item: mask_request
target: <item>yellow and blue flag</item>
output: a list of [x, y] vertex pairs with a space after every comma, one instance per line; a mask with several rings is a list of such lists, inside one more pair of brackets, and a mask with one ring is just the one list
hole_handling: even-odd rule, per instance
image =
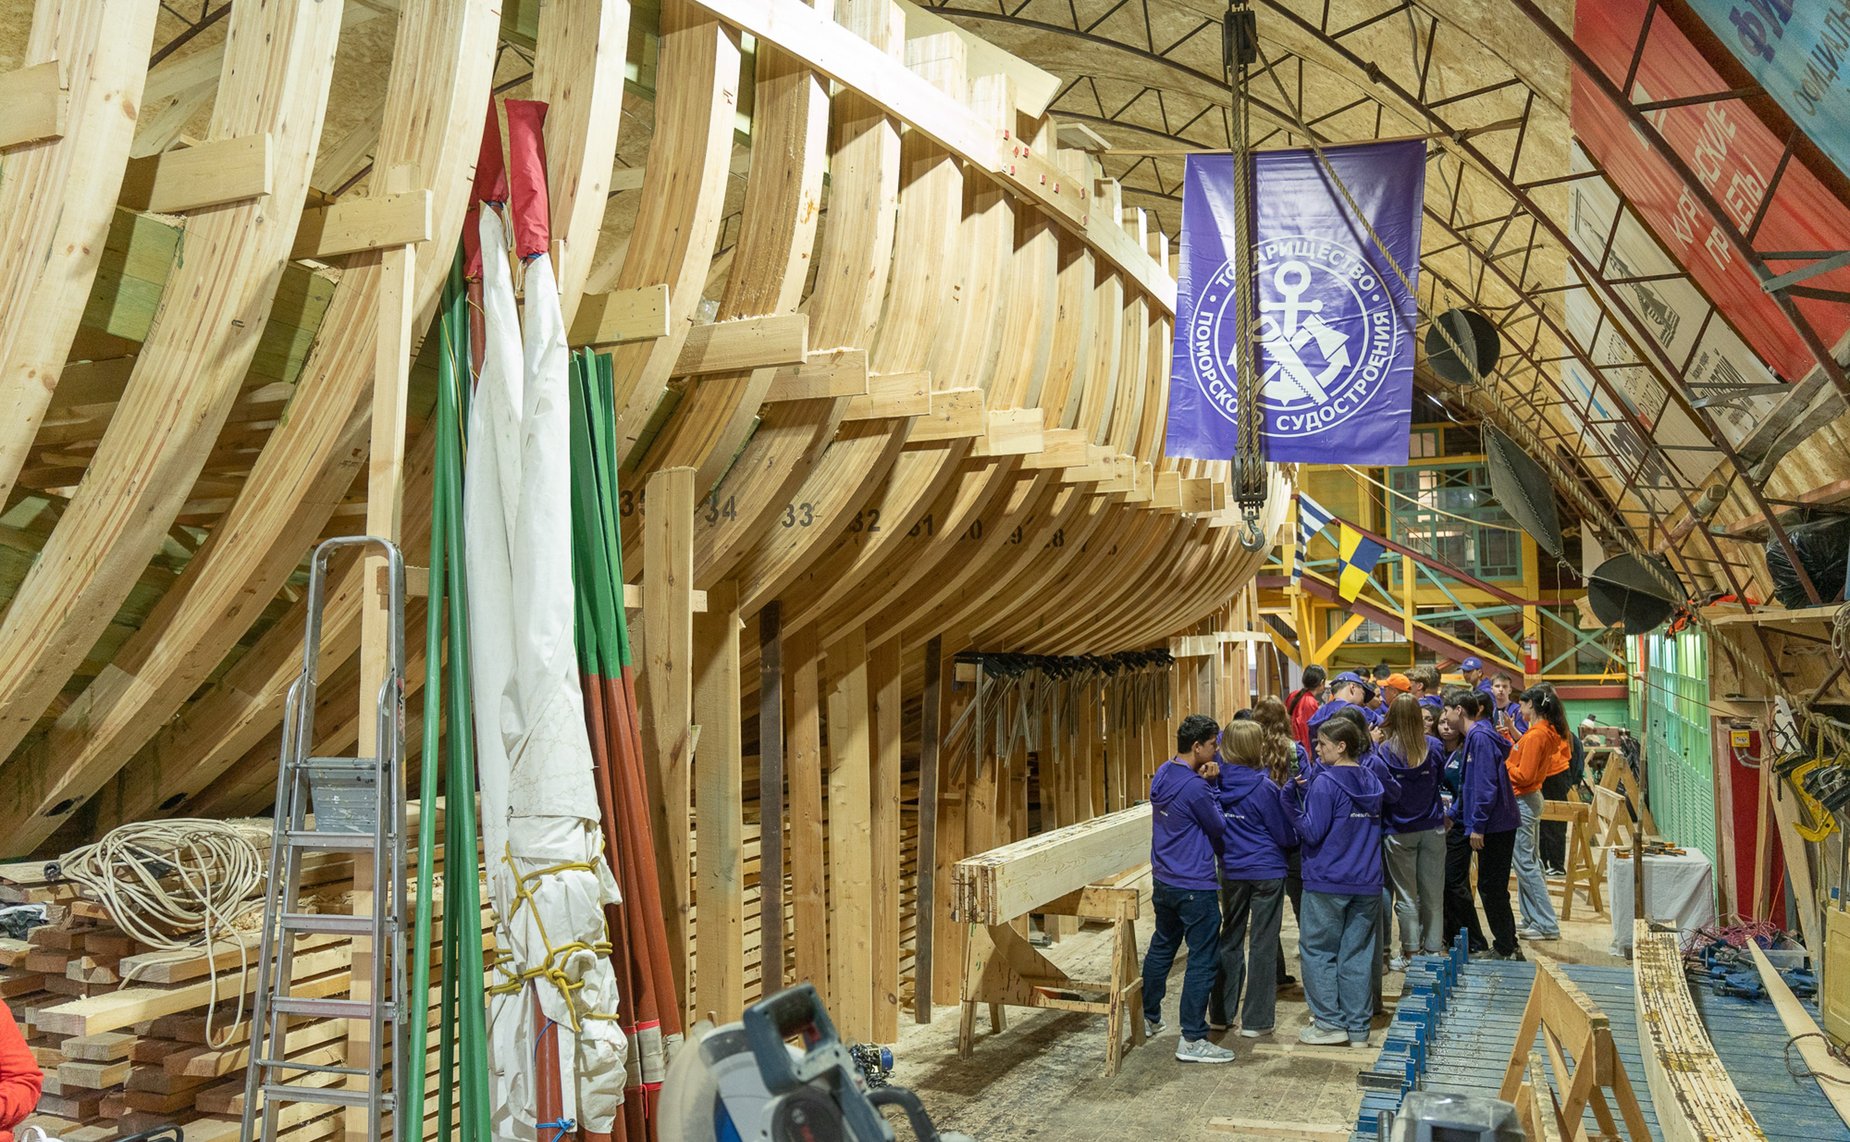
[[1339, 595], [1345, 600], [1354, 601], [1371, 575], [1384, 550], [1383, 546], [1346, 523], [1341, 523], [1339, 529], [1337, 582]]

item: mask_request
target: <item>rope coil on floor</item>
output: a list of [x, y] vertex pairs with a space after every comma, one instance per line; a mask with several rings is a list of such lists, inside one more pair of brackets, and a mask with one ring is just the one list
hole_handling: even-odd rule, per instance
[[[195, 818], [128, 823], [111, 831], [95, 843], [66, 852], [47, 871], [73, 883], [107, 911], [113, 923], [133, 939], [170, 955], [151, 958], [122, 975], [120, 986], [133, 984], [140, 970], [205, 954], [210, 985], [206, 1030], [207, 1043], [215, 1048], [230, 1044], [244, 1019], [252, 937], [258, 934], [270, 839], [267, 827]], [[215, 1033], [220, 974], [212, 958], [213, 945], [228, 940], [238, 944], [240, 963], [235, 1016], [222, 1041]]]

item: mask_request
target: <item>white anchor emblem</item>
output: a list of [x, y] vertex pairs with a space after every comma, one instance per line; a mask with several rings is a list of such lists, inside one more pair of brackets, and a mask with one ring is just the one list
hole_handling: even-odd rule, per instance
[[[1261, 339], [1271, 361], [1262, 376], [1267, 396], [1286, 402], [1299, 399], [1320, 403], [1330, 400], [1328, 384], [1350, 364], [1347, 335], [1325, 323], [1320, 315], [1324, 302], [1301, 300], [1310, 285], [1310, 266], [1296, 259], [1283, 262], [1273, 274], [1273, 283], [1283, 301], [1261, 301]], [[1302, 352], [1313, 340], [1326, 365], [1314, 374], [1303, 358]]]

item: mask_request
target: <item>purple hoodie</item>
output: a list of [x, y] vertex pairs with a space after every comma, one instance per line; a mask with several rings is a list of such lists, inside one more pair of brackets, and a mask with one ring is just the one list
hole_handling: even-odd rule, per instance
[[1505, 762], [1511, 750], [1511, 744], [1485, 719], [1473, 723], [1467, 733], [1463, 747], [1464, 754], [1460, 796], [1455, 818], [1468, 834], [1486, 834], [1512, 831], [1518, 827], [1520, 818]]
[[1226, 825], [1215, 798], [1213, 787], [1185, 762], [1174, 757], [1159, 767], [1151, 781], [1152, 829], [1151, 861], [1155, 879], [1172, 888], [1190, 890], [1217, 890], [1216, 861], [1226, 849]]
[[1296, 832], [1282, 804], [1279, 788], [1265, 772], [1239, 765], [1222, 764], [1218, 801], [1227, 825], [1227, 840], [1222, 865], [1229, 880], [1263, 880], [1283, 878], [1288, 873], [1284, 849], [1297, 843]]
[[1407, 766], [1397, 750], [1387, 743], [1374, 747], [1362, 760], [1385, 786], [1383, 821], [1389, 833], [1398, 834], [1430, 830], [1441, 827], [1444, 815], [1440, 799], [1439, 780], [1443, 762], [1443, 749], [1437, 738], [1427, 735], [1427, 752], [1416, 765]]
[[1372, 726], [1380, 723], [1384, 715], [1378, 711], [1339, 699], [1331, 698], [1322, 704], [1309, 720], [1308, 724], [1313, 740], [1319, 726], [1340, 709], [1354, 707], [1363, 717], [1367, 725]]
[[1382, 828], [1381, 813], [1384, 786], [1366, 765], [1325, 767], [1302, 793], [1297, 828], [1303, 844], [1302, 873], [1304, 888], [1309, 891], [1346, 895], [1373, 895], [1383, 887]]

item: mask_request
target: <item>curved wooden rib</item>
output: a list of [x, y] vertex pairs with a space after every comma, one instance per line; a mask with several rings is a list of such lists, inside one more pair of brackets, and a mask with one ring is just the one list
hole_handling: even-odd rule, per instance
[[[232, 510], [108, 670], [55, 724], [43, 759], [19, 759], [0, 771], [0, 820], [38, 840], [53, 826], [42, 814], [94, 791], [134, 750], [154, 736], [215, 667], [284, 583], [364, 468], [379, 282], [378, 255], [353, 257], [329, 308], [283, 423], [268, 440]], [[376, 161], [376, 169], [409, 171], [413, 182], [432, 188], [433, 240], [416, 248], [416, 329], [427, 325], [452, 259], [478, 150], [500, 19], [490, 0], [411, 0], [403, 8]], [[273, 661], [287, 661], [303, 630], [299, 616], [290, 614], [260, 641]], [[153, 762], [153, 772], [173, 777], [173, 765], [194, 765], [193, 757], [170, 757], [166, 769]], [[333, 638], [339, 611], [329, 613], [326, 633]], [[209, 765], [221, 753], [207, 749], [198, 758]], [[241, 706], [246, 695], [233, 690], [227, 701]], [[281, 702], [261, 690], [255, 703]], [[144, 796], [125, 780], [130, 797]]]
[[0, 631], [0, 752], [9, 752], [34, 725], [117, 610], [171, 527], [239, 390], [264, 326], [296, 232], [320, 129], [340, 26], [338, 3], [298, 2], [235, 10], [230, 18], [222, 84], [209, 137], [218, 140], [270, 134], [275, 161], [270, 196], [200, 211], [187, 224], [183, 258], [177, 253], [153, 323], [120, 403], [72, 502], [16, 594]]
[[605, 209], [622, 116], [612, 110], [621, 104], [630, 18], [629, 0], [592, 0], [588, 2], [543, 4], [540, 11], [531, 97], [549, 106], [544, 132], [552, 225], [560, 255], [555, 261], [565, 325], [569, 329], [583, 295]]
[[143, 0], [38, 0], [23, 67], [56, 61], [68, 79], [68, 108], [63, 137], [10, 150], [4, 157], [5, 177], [0, 182], [0, 505], [5, 505], [61, 375], [97, 271], [133, 139], [158, 7]]
[[[718, 321], [795, 312], [806, 282], [818, 223], [827, 154], [828, 98], [816, 74], [768, 45], [757, 53], [754, 98], [754, 137], [738, 240], [733, 251], [727, 285], [715, 314]], [[697, 495], [709, 491], [752, 427], [777, 369], [763, 368], [745, 372], [702, 377], [689, 381], [671, 422], [650, 447], [648, 462], [652, 467], [695, 466]]]
[[[899, 193], [893, 247], [907, 255], [893, 268], [875, 340], [869, 348], [870, 374], [906, 374], [924, 371], [950, 295], [946, 269], [961, 216], [963, 174], [955, 157], [915, 131], [901, 140]], [[894, 460], [911, 424], [900, 422], [855, 422], [827, 447], [790, 501], [780, 526], [772, 528], [739, 567], [741, 610], [749, 614], [780, 593], [824, 542], [846, 530], [851, 514], [863, 507], [867, 486]], [[921, 72], [954, 92], [962, 77], [941, 72]], [[884, 526], [911, 527], [887, 513]], [[917, 52], [916, 41], [906, 45], [909, 54]]]
[[[812, 348], [865, 347], [872, 343], [891, 270], [899, 183], [900, 139], [898, 126], [862, 96], [843, 91], [832, 103], [835, 143], [829, 162], [828, 215], [820, 239], [815, 286], [805, 304]], [[731, 507], [731, 514], [697, 518], [695, 536], [695, 582], [703, 588], [730, 574], [740, 558], [776, 526], [784, 505], [799, 501], [798, 488], [842, 423], [849, 399], [784, 402], [767, 409], [756, 431], [716, 490], [718, 502]], [[836, 21], [897, 58], [903, 43], [903, 30], [893, 18], [895, 9], [883, 0], [845, 0], [836, 6]]]
[[670, 331], [667, 337], [620, 345], [613, 354], [617, 439], [622, 464], [629, 465], [637, 441], [661, 397], [692, 325], [724, 213], [740, 62], [737, 34], [685, 0], [667, 0], [662, 9], [655, 133], [647, 160], [638, 219], [647, 219], [631, 237], [615, 287], [620, 290], [667, 285]]

